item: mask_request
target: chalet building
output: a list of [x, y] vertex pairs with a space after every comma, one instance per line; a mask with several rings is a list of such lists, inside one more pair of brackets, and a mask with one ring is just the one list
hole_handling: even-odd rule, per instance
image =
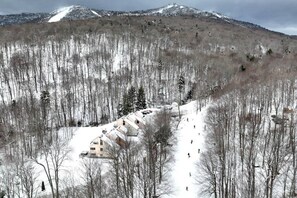
[[111, 146], [115, 145], [114, 144], [111, 139], [110, 139], [103, 134], [101, 135], [93, 140], [90, 145], [90, 149], [89, 156], [92, 157], [110, 157], [109, 150], [108, 148]]
[[127, 130], [127, 134], [125, 135], [130, 136], [137, 136], [141, 130], [141, 129], [137, 124], [132, 121], [128, 119], [126, 118], [128, 117], [123, 117], [121, 118], [116, 121], [116, 125], [117, 127], [120, 126], [124, 126]]
[[92, 157], [98, 157], [107, 158], [111, 157], [109, 152], [109, 148], [113, 146], [118, 146], [121, 148], [125, 148], [127, 144], [127, 137], [134, 138], [132, 137], [137, 137], [139, 133], [140, 132], [144, 129], [145, 125], [145, 121], [144, 121], [141, 116], [143, 114], [139, 112], [138, 114], [130, 114], [117, 120], [112, 130], [108, 131], [106, 129], [102, 130], [102, 134], [91, 142], [90, 147], [89, 156]]
[[143, 117], [143, 114], [140, 112], [135, 112], [137, 113], [132, 113], [126, 116], [121, 118], [116, 121], [115, 127], [120, 127], [119, 129], [120, 131], [124, 131], [126, 130], [122, 127], [125, 127], [127, 131], [126, 134], [128, 136], [137, 136], [140, 131], [144, 129], [145, 126], [145, 122], [142, 117]]
[[90, 157], [98, 157], [109, 158], [110, 156], [109, 151], [110, 147], [117, 146], [118, 146], [121, 148], [125, 148], [126, 146], [126, 136], [127, 130], [123, 132], [118, 130], [119, 129], [112, 129], [111, 131], [107, 132], [106, 132], [93, 140], [90, 145], [90, 149], [89, 154]]

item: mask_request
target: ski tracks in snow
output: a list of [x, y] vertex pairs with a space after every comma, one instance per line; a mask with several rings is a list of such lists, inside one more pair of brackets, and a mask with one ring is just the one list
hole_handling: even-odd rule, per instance
[[199, 177], [197, 170], [197, 162], [200, 156], [204, 149], [204, 118], [206, 113], [207, 107], [205, 107], [200, 111], [196, 112], [196, 109], [193, 104], [192, 106], [188, 105], [186, 111], [187, 112], [181, 119], [181, 121], [177, 130], [176, 133], [177, 142], [175, 146], [175, 161], [173, 167], [172, 177], [174, 184], [173, 194], [169, 197], [180, 198], [197, 198], [199, 189], [195, 178]]

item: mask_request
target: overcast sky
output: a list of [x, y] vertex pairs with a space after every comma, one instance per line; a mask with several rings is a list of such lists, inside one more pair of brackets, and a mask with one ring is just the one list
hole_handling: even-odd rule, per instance
[[297, 0], [0, 0], [0, 14], [9, 14], [25, 12], [51, 12], [54, 10], [64, 6], [75, 5], [79, 4], [90, 8], [127, 11], [142, 10], [160, 7], [171, 3], [175, 3], [207, 11], [215, 11], [232, 18], [257, 24], [268, 29], [285, 33], [291, 35], [297, 35]]

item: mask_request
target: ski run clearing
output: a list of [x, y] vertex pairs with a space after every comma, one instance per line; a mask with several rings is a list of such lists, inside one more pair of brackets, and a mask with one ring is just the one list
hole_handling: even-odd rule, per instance
[[55, 15], [48, 20], [48, 22], [57, 22], [59, 21], [67, 15], [73, 8], [73, 6], [68, 6], [70, 7], [65, 7], [60, 9], [56, 11], [56, 15]]
[[193, 102], [189, 104], [181, 107], [182, 112], [186, 113], [182, 117], [177, 129], [176, 133], [177, 143], [175, 146], [175, 163], [173, 164], [173, 168], [172, 177], [174, 181], [174, 190], [173, 194], [167, 197], [175, 198], [173, 197], [182, 198], [182, 197], [191, 198], [198, 197], [199, 193], [199, 187], [196, 181], [197, 177], [199, 177], [199, 173], [197, 171], [197, 164], [199, 160], [200, 155], [204, 150], [204, 118], [206, 114], [207, 107], [202, 108], [201, 111], [197, 111], [196, 102]]

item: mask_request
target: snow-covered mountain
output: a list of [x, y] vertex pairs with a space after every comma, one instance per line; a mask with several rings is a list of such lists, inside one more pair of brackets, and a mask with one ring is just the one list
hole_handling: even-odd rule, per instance
[[102, 17], [97, 12], [93, 10], [82, 6], [77, 5], [73, 5], [75, 6], [64, 7], [57, 10], [51, 13], [51, 15], [47, 21], [50, 22], [57, 22], [63, 20], [69, 20], [86, 19], [98, 17]]
[[26, 13], [10, 15], [0, 15], [0, 26], [8, 25], [28, 23], [49, 22], [57, 22], [63, 20], [78, 20], [87, 19], [106, 16], [118, 16], [122, 15], [139, 16], [183, 16], [204, 17], [223, 21], [240, 25], [251, 28], [259, 28], [259, 26], [246, 22], [239, 21], [235, 20], [223, 15], [216, 12], [212, 12], [204, 11], [198, 9], [176, 4], [174, 3], [158, 8], [146, 10], [142, 10], [129, 12], [115, 11], [111, 11], [96, 9], [92, 9], [79, 5], [75, 5], [64, 7], [50, 13]]
[[181, 16], [185, 15], [200, 16], [208, 17], [223, 18], [229, 18], [225, 16], [218, 13], [212, 12], [208, 12], [204, 11], [194, 8], [188, 7], [183, 5], [179, 5], [174, 3], [163, 7], [149, 10], [143, 11], [143, 14], [148, 15], [170, 16]]
[[173, 3], [175, 4], [170, 4], [166, 6], [160, 8], [152, 9], [148, 10], [143, 13], [145, 13], [149, 15], [160, 15], [164, 16], [181, 15], [191, 15], [189, 14], [195, 15], [200, 14], [202, 11], [198, 9], [188, 7], [181, 5], [180, 5]]

